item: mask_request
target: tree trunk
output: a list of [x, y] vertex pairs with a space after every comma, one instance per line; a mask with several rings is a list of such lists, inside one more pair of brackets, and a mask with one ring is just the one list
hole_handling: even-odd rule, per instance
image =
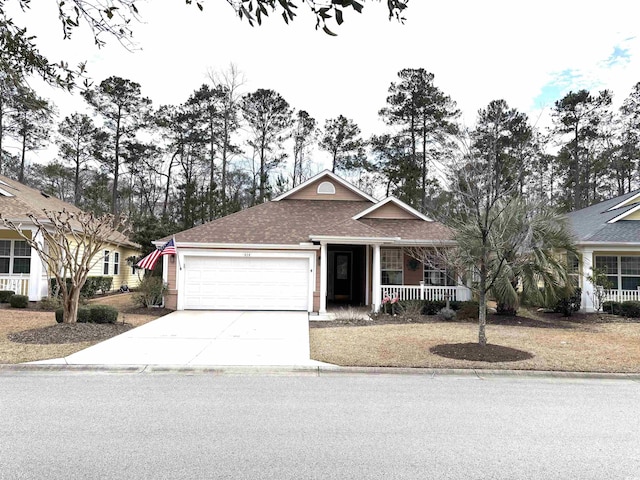
[[487, 343], [486, 332], [486, 315], [487, 311], [486, 302], [486, 293], [481, 287], [479, 295], [479, 329], [478, 342], [481, 347], [485, 347]]
[[260, 204], [264, 203], [266, 182], [266, 178], [265, 151], [266, 147], [265, 143], [264, 132], [261, 140], [260, 151], [260, 172], [259, 187], [260, 191], [258, 199], [259, 203]]
[[[21, 161], [20, 168], [18, 176], [18, 181], [21, 183], [25, 182], [24, 181], [24, 177], [25, 163], [26, 151], [27, 135], [25, 130], [23, 133], [22, 140], [22, 144]], [[23, 128], [25, 128], [24, 125]]]
[[63, 323], [77, 323], [77, 318], [80, 294], [80, 289], [76, 286], [71, 285], [67, 293], [66, 298], [63, 298]]
[[118, 196], [117, 194], [118, 190], [119, 164], [119, 150], [120, 136], [121, 108], [119, 108], [116, 126], [115, 139], [114, 166], [114, 175], [112, 197], [112, 214], [117, 216], [118, 212], [118, 208], [117, 204]]
[[224, 137], [222, 153], [221, 178], [221, 193], [222, 211], [222, 215], [227, 215], [226, 206], [226, 187], [227, 153], [229, 140], [228, 125], [228, 112], [225, 112], [224, 119]]
[[214, 220], [214, 202], [215, 180], [215, 148], [214, 137], [215, 131], [213, 118], [210, 116], [209, 122], [210, 146], [210, 167], [209, 190], [208, 199], [209, 203], [207, 211], [208, 211], [208, 220]]
[[486, 332], [487, 294], [487, 278], [486, 253], [480, 267], [479, 297], [479, 329], [478, 342], [481, 347], [485, 347], [487, 343]]
[[78, 133], [76, 144], [75, 172], [74, 175], [74, 205], [79, 207], [80, 199], [80, 188], [79, 181], [80, 165], [81, 161], [80, 156], [80, 137]]

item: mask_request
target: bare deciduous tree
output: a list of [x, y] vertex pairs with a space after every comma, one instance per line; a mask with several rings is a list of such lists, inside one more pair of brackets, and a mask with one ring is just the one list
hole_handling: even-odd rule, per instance
[[63, 304], [63, 322], [68, 323], [76, 323], [81, 289], [84, 285], [91, 269], [102, 258], [99, 254], [119, 230], [125, 230], [125, 221], [121, 219], [115, 220], [113, 215], [107, 214], [100, 216], [84, 212], [54, 211], [44, 210], [44, 218], [31, 214], [27, 215], [36, 229], [28, 236], [21, 223], [17, 224], [7, 218], [0, 216], [4, 225], [18, 234], [38, 255], [47, 270], [48, 275], [56, 279]]

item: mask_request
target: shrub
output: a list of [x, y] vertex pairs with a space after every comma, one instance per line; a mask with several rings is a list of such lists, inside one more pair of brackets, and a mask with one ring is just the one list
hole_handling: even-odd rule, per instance
[[498, 315], [505, 316], [516, 316], [517, 314], [517, 310], [514, 306], [501, 302], [497, 302], [496, 314]]
[[12, 308], [26, 308], [28, 305], [29, 301], [28, 296], [22, 295], [17, 295], [13, 294], [9, 299], [9, 302]]
[[[97, 305], [92, 307], [83, 306], [79, 306], [77, 313], [77, 323], [87, 323], [94, 322], [92, 318], [92, 310], [97, 307], [104, 307], [101, 305]], [[57, 323], [63, 323], [63, 311], [62, 307], [55, 310], [55, 318]], [[115, 319], [113, 322], [95, 322], [96, 323], [115, 323]], [[116, 319], [117, 317], [117, 310], [116, 312]]]
[[137, 306], [145, 308], [162, 305], [164, 293], [166, 292], [167, 288], [163, 282], [161, 277], [153, 276], [145, 276], [138, 287], [137, 292], [133, 297], [133, 301]]
[[90, 322], [95, 323], [116, 323], [118, 315], [118, 311], [114, 307], [107, 305], [93, 305], [88, 308], [90, 313], [89, 314]]
[[456, 317], [456, 312], [450, 308], [443, 308], [438, 312], [438, 316], [441, 320], [446, 321], [450, 321], [455, 319]]
[[398, 306], [399, 314], [403, 316], [407, 321], [411, 321], [419, 319], [422, 314], [423, 305], [423, 301], [417, 300], [398, 301]]
[[580, 308], [581, 304], [581, 288], [575, 288], [572, 293], [568, 293], [562, 298], [558, 301], [554, 308], [554, 313], [562, 313], [566, 317], [571, 316], [573, 312], [577, 312]]
[[37, 308], [41, 310], [48, 311], [53, 311], [61, 307], [61, 302], [59, 298], [49, 296], [51, 297], [46, 297], [37, 302]]
[[0, 290], [0, 303], [8, 303], [11, 296], [15, 295], [15, 292], [10, 290]]
[[461, 319], [478, 319], [479, 315], [479, 303], [475, 301], [465, 301], [463, 302], [459, 302], [457, 312], [457, 317]]
[[[113, 277], [105, 276], [92, 276], [87, 278], [80, 292], [82, 297], [92, 298], [96, 295], [97, 291], [101, 291], [103, 293], [110, 291], [113, 283]], [[59, 290], [57, 280], [55, 279], [51, 279], [50, 290], [53, 296], [59, 296]], [[71, 288], [71, 279], [66, 279], [67, 288]]]
[[621, 313], [621, 302], [611, 301], [605, 301], [602, 305], [602, 309], [604, 313], [610, 313], [616, 315], [620, 315]]
[[109, 276], [102, 276], [100, 277], [93, 277], [95, 282], [96, 290], [100, 290], [102, 294], [111, 291], [113, 282], [113, 277]]
[[440, 310], [446, 307], [446, 302], [437, 300], [435, 301], [424, 301], [422, 311], [422, 315], [437, 315]]
[[349, 324], [358, 324], [364, 321], [370, 321], [371, 319], [368, 314], [361, 309], [351, 306], [341, 307], [335, 314], [335, 320], [338, 321]]
[[640, 301], [625, 301], [620, 304], [620, 315], [631, 318], [640, 318]]
[[77, 322], [80, 323], [87, 323], [91, 322], [91, 310], [89, 307], [83, 306], [79, 306], [77, 313]]

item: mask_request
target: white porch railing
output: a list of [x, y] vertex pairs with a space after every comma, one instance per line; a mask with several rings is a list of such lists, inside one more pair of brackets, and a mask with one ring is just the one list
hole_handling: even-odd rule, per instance
[[606, 291], [605, 301], [613, 301], [617, 302], [632, 301], [640, 301], [640, 291], [636, 290], [623, 290], [611, 289]]
[[29, 277], [11, 276], [0, 276], [0, 290], [5, 290], [12, 291], [20, 295], [29, 295]]
[[431, 286], [421, 285], [415, 286], [393, 285], [381, 285], [382, 295], [382, 300], [386, 297], [393, 298], [397, 297], [401, 300], [416, 300], [439, 301], [443, 301], [447, 299], [454, 301], [466, 301], [471, 300], [471, 292], [469, 288], [462, 286]]

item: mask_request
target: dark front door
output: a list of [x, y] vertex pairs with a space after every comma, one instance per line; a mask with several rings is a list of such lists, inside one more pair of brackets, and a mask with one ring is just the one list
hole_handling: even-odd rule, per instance
[[334, 269], [333, 273], [334, 277], [334, 299], [338, 302], [350, 302], [352, 299], [352, 275], [353, 271], [352, 260], [352, 252], [335, 252]]

